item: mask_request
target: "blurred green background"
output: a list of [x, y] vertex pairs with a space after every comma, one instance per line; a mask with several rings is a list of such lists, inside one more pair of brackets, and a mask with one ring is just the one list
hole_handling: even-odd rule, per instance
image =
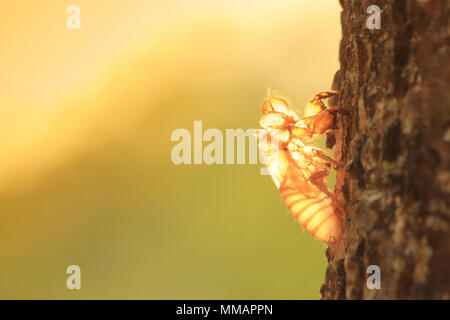
[[[338, 68], [339, 20], [340, 9], [336, 0], [258, 1], [86, 1], [20, 0], [2, 3], [1, 15], [0, 88], [0, 298], [7, 299], [296, 299], [317, 299], [325, 270], [325, 245], [314, 239], [293, 220], [269, 176], [259, 175], [260, 165], [174, 165], [170, 158], [172, 146], [171, 133], [179, 127], [193, 132], [193, 120], [203, 120], [203, 129], [257, 128], [267, 87], [279, 90], [300, 110], [315, 93], [330, 89], [333, 76]], [[72, 263], [81, 267], [83, 289], [70, 291], [66, 287], [66, 267]], [[66, 7], [72, 4], [81, 6], [82, 30], [68, 30]]]

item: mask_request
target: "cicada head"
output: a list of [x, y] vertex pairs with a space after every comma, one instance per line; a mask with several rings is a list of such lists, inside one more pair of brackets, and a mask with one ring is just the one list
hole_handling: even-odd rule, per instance
[[311, 100], [305, 108], [304, 113], [304, 118], [306, 118], [314, 116], [318, 114], [323, 110], [324, 110], [324, 106], [322, 102], [319, 100]]
[[312, 117], [317, 115], [326, 109], [322, 100], [325, 99], [329, 98], [338, 94], [340, 93], [337, 91], [324, 91], [326, 92], [321, 92], [315, 95], [309, 102], [304, 111], [304, 118]]

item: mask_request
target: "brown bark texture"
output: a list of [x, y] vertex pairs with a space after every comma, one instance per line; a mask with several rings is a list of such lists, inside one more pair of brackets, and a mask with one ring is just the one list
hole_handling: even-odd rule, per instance
[[[341, 0], [342, 37], [339, 56], [341, 66], [334, 79], [333, 88], [341, 93], [330, 103], [343, 109], [349, 115], [339, 115], [335, 135], [335, 158], [346, 164], [338, 170], [335, 192], [346, 208], [344, 221], [343, 258], [330, 248], [326, 252], [329, 263], [321, 290], [322, 299], [450, 299], [450, 111], [449, 0]], [[366, 24], [368, 16], [367, 7], [377, 5], [381, 10], [381, 29], [369, 29]], [[368, 289], [368, 265], [379, 265], [381, 272], [381, 289]]]

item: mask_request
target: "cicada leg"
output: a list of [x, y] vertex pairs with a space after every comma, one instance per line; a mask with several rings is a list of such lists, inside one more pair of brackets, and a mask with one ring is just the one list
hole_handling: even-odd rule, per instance
[[311, 101], [320, 101], [320, 100], [328, 98], [339, 94], [339, 92], [337, 91], [324, 91], [326, 92], [321, 92], [317, 94], [313, 97]]
[[311, 183], [317, 187], [321, 191], [327, 195], [332, 201], [334, 204], [335, 209], [338, 215], [341, 219], [345, 216], [345, 211], [344, 207], [345, 203], [339, 200], [334, 194], [330, 192], [328, 188], [325, 184], [324, 179], [328, 174], [328, 170], [322, 170], [324, 171], [319, 171], [311, 175], [309, 179], [310, 179]]
[[322, 151], [317, 149], [313, 149], [312, 152], [319, 157], [328, 162], [333, 164], [337, 167], [344, 167], [345, 165], [345, 163], [344, 162], [340, 162], [333, 159], [334, 158], [329, 157], [323, 152]]
[[333, 202], [338, 202], [339, 204], [339, 200], [335, 197], [335, 195], [330, 192], [328, 188], [325, 184], [324, 179], [328, 175], [328, 171], [327, 170], [324, 170], [313, 173], [309, 178], [312, 184], [316, 186], [321, 191], [331, 198]]

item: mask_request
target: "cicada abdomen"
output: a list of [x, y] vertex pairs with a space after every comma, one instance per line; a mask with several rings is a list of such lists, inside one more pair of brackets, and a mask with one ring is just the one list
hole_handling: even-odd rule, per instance
[[[284, 182], [280, 185], [279, 189], [286, 204], [289, 210], [297, 221], [316, 238], [321, 241], [326, 242], [340, 240], [342, 237], [342, 223], [337, 214], [335, 213], [330, 196], [326, 193], [322, 191], [308, 179], [314, 178], [312, 176], [306, 177], [301, 177], [302, 180], [296, 183], [292, 181], [297, 178], [297, 173], [288, 172]], [[320, 177], [321, 181], [314, 182], [322, 184], [326, 189], [324, 178]]]
[[[298, 136], [293, 135], [293, 127], [302, 125], [294, 110], [290, 109], [284, 100], [271, 97], [263, 103], [263, 111], [264, 115], [260, 122], [264, 129], [259, 131], [260, 142], [259, 147], [265, 159], [267, 167], [289, 210], [297, 221], [316, 238], [323, 242], [338, 241], [342, 238], [342, 221], [335, 211], [332, 203], [334, 196], [325, 184], [325, 179], [328, 174], [328, 163], [320, 149], [304, 145]], [[274, 108], [269, 107], [274, 104]]]

